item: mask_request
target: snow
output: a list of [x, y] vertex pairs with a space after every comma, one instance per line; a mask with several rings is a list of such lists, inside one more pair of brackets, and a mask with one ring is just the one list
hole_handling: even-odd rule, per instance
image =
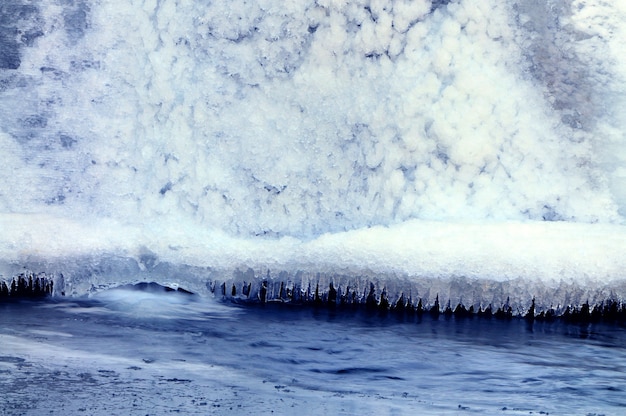
[[520, 299], [541, 291], [545, 303], [567, 302], [571, 294], [549, 295], [554, 288], [575, 284], [582, 296], [623, 299], [626, 196], [624, 175], [626, 118], [622, 114], [626, 68], [623, 50], [624, 6], [599, 1], [507, 2], [352, 1], [246, 2], [181, 4], [174, 1], [46, 2], [15, 2], [16, 11], [0, 27], [0, 45], [12, 52], [0, 61], [0, 272], [5, 279], [25, 269], [63, 274], [67, 293], [81, 295], [101, 286], [153, 278], [206, 291], [211, 282], [234, 279], [250, 267], [258, 277], [305, 274], [311, 283], [318, 272], [343, 282], [344, 276], [377, 278], [382, 288], [403, 279], [423, 285], [468, 278], [472, 286], [505, 284]]

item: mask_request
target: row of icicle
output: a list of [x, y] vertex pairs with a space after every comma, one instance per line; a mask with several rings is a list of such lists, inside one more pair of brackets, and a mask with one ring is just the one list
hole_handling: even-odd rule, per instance
[[391, 313], [420, 316], [425, 314], [435, 317], [443, 316], [460, 318], [477, 316], [485, 318], [508, 319], [515, 317], [531, 320], [546, 321], [560, 319], [570, 322], [626, 322], [626, 304], [618, 300], [607, 299], [599, 304], [592, 305], [587, 302], [581, 305], [569, 305], [565, 307], [551, 308], [544, 311], [537, 311], [534, 297], [528, 310], [524, 311], [514, 311], [508, 301], [497, 307], [490, 305], [476, 308], [472, 305], [467, 307], [461, 303], [454, 306], [448, 300], [447, 304], [440, 302], [438, 294], [433, 304], [424, 304], [421, 298], [415, 303], [412, 298], [408, 298], [403, 294], [395, 301], [390, 300], [385, 288], [377, 297], [375, 285], [371, 282], [369, 290], [360, 294], [348, 287], [344, 293], [340, 294], [331, 282], [327, 290], [321, 290], [318, 284], [313, 292], [309, 286], [305, 291], [290, 287], [281, 282], [277, 295], [270, 295], [267, 280], [263, 280], [257, 292], [253, 294], [252, 283], [243, 282], [239, 291], [234, 283], [229, 289], [224, 282], [220, 287], [222, 297], [236, 302], [267, 303], [337, 307], [363, 307], [370, 310], [377, 310], [382, 313]]
[[[348, 287], [340, 293], [331, 281], [327, 290], [320, 289], [318, 284], [313, 291], [309, 286], [305, 291], [298, 287], [290, 287], [281, 282], [277, 291], [271, 291], [268, 280], [262, 280], [258, 289], [253, 291], [252, 283], [243, 282], [239, 290], [235, 284], [228, 288], [224, 282], [219, 287], [222, 297], [237, 302], [264, 304], [268, 303], [321, 306], [345, 308], [363, 308], [385, 314], [392, 313], [408, 316], [412, 315], [419, 316], [423, 315], [451, 317], [459, 318], [476, 316], [485, 318], [508, 319], [519, 317], [529, 320], [548, 320], [561, 319], [572, 322], [593, 322], [598, 321], [626, 323], [626, 303], [619, 300], [608, 299], [598, 304], [571, 305], [537, 311], [534, 297], [527, 311], [514, 311], [508, 301], [496, 307], [489, 305], [476, 307], [472, 305], [468, 307], [460, 303], [455, 306], [449, 301], [442, 303], [437, 295], [433, 304], [423, 303], [421, 298], [415, 300], [402, 294], [394, 301], [389, 298], [385, 288], [378, 297], [374, 283], [370, 283], [369, 288], [360, 294]], [[28, 272], [13, 277], [8, 281], [0, 280], [0, 300], [44, 298], [54, 293], [54, 281], [44, 273], [36, 274]], [[211, 286], [212, 291], [216, 292], [217, 287]]]
[[0, 280], [0, 299], [9, 299], [18, 298], [22, 299], [27, 298], [33, 299], [37, 298], [41, 298], [52, 295], [54, 283], [52, 279], [48, 277], [43, 273], [36, 275], [32, 273], [24, 273], [13, 277], [8, 282], [6, 281]]

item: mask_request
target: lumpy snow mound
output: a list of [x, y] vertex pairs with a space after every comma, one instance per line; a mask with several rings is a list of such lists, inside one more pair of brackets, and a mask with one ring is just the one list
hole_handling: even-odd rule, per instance
[[113, 285], [152, 280], [228, 297], [289, 300], [304, 297], [376, 299], [377, 303], [406, 299], [431, 305], [448, 302], [478, 307], [507, 305], [526, 311], [533, 302], [543, 309], [623, 300], [626, 196], [626, 50], [626, 6], [597, 0], [505, 1], [285, 1], [232, 2], [11, 0], [0, 5], [0, 271], [5, 281], [28, 271], [53, 276], [55, 294], [80, 295]]

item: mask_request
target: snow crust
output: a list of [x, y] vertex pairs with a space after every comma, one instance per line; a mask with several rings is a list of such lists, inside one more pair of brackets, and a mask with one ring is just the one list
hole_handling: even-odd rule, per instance
[[626, 249], [626, 227], [609, 225], [556, 222], [471, 222], [461, 223], [420, 221], [414, 220], [388, 227], [380, 226], [340, 233], [326, 233], [315, 239], [306, 241], [289, 237], [267, 240], [234, 238], [219, 232], [192, 232], [194, 224], [162, 224], [155, 229], [126, 227], [107, 220], [99, 224], [68, 221], [60, 218], [25, 215], [5, 215], [0, 220], [3, 231], [3, 243], [0, 247], [0, 255], [5, 263], [19, 264], [34, 259], [62, 259], [68, 256], [86, 257], [107, 255], [130, 258], [147, 268], [153, 268], [160, 262], [164, 262], [231, 271], [237, 268], [278, 269], [293, 272], [304, 269], [327, 273], [374, 274], [439, 277], [460, 276], [498, 280], [517, 278], [552, 281], [589, 279], [607, 282], [622, 279], [626, 260], [623, 254]]
[[623, 5], [591, 0], [535, 2], [397, 1], [198, 2], [152, 1], [64, 2], [47, 0], [35, 3], [16, 1], [1, 10], [0, 44], [7, 52], [0, 60], [0, 269], [5, 278], [26, 268], [63, 274], [68, 293], [83, 294], [97, 286], [153, 276], [205, 290], [208, 281], [235, 279], [249, 268], [258, 276], [305, 273], [312, 282], [317, 274], [377, 277], [382, 284], [400, 279], [465, 279], [540, 285], [542, 292], [566, 283], [612, 298], [623, 298], [626, 197], [625, 97], [626, 66], [624, 44], [626, 13]]

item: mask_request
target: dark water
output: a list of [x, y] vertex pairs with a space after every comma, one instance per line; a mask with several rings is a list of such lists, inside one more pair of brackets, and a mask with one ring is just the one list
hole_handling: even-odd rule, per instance
[[569, 325], [561, 323], [527, 323], [522, 320], [444, 319], [401, 320], [394, 316], [310, 308], [240, 307], [178, 294], [157, 295], [115, 291], [90, 300], [64, 300], [40, 303], [15, 303], [0, 305], [0, 415], [76, 414], [298, 414], [517, 414], [610, 415], [626, 414], [626, 332], [623, 327], [606, 325]]

